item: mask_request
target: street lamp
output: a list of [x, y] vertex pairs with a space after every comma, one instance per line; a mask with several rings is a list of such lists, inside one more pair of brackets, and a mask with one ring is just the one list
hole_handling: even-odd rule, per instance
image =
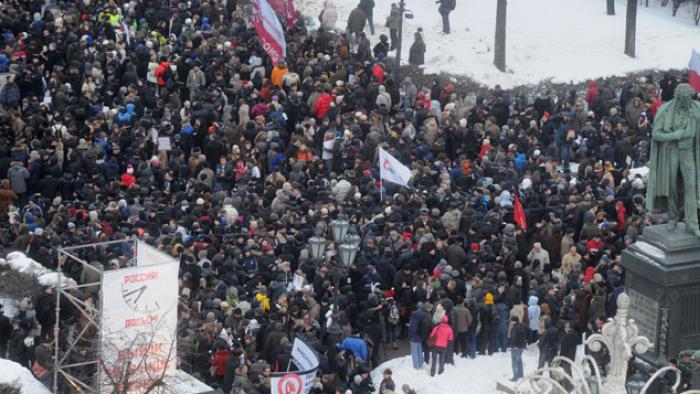
[[345, 236], [345, 243], [353, 246], [359, 248], [361, 241], [361, 237], [355, 233], [351, 233]]
[[322, 259], [325, 252], [327, 241], [324, 237], [315, 236], [308, 239], [308, 243], [309, 247], [309, 251], [311, 255], [312, 259], [317, 260]]
[[403, 25], [404, 16], [407, 19], [413, 19], [413, 13], [409, 10], [405, 9], [406, 4], [405, 0], [400, 0], [399, 5], [400, 15], [400, 19], [398, 33], [398, 40], [396, 62], [396, 74], [398, 79], [399, 70], [401, 62], [402, 47]]
[[349, 226], [348, 221], [343, 218], [339, 218], [330, 222], [330, 225], [332, 233], [333, 240], [337, 243], [343, 242], [348, 232]]
[[347, 268], [351, 266], [355, 259], [359, 247], [353, 244], [345, 243], [338, 247], [340, 259], [342, 265]]

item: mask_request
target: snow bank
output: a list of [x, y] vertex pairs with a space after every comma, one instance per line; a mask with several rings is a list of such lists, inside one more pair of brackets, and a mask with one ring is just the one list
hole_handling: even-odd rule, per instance
[[0, 382], [5, 383], [14, 383], [21, 388], [21, 394], [50, 394], [51, 392], [42, 384], [37, 380], [34, 377], [28, 369], [23, 367], [19, 364], [5, 359], [0, 359], [0, 378]]
[[[12, 270], [35, 277], [40, 284], [44, 286], [56, 286], [58, 282], [58, 274], [52, 270], [48, 269], [25, 255], [24, 253], [15, 251], [7, 254], [6, 259], [0, 259], [0, 266], [9, 266]], [[76, 284], [74, 280], [65, 276], [62, 277], [63, 287], [75, 286]]]
[[0, 303], [3, 307], [2, 312], [3, 315], [9, 318], [13, 318], [16, 316], [18, 309], [19, 301], [10, 297], [6, 297], [0, 296]]
[[[425, 363], [422, 370], [413, 369], [411, 355], [385, 362], [370, 373], [377, 391], [382, 378], [382, 372], [387, 368], [392, 369], [392, 377], [399, 392], [403, 384], [407, 384], [419, 394], [429, 394], [438, 393], [442, 394], [487, 393], [497, 393], [496, 386], [499, 382], [510, 388], [515, 387], [515, 383], [508, 381], [512, 376], [510, 352], [506, 353], [497, 352], [491, 356], [479, 356], [475, 359], [456, 358], [454, 366], [446, 364], [444, 374], [430, 377], [430, 368]], [[537, 367], [539, 353], [535, 344], [531, 345], [523, 354], [523, 362], [525, 374], [534, 371]]]
[[[662, 7], [652, 0], [649, 8], [638, 5], [636, 59], [624, 55], [624, 39], [626, 0], [616, 0], [616, 16], [606, 16], [605, 1], [577, 0], [508, 0], [506, 73], [499, 72], [493, 64], [496, 1], [472, 0], [459, 0], [450, 18], [452, 34], [443, 36], [441, 20], [435, 1], [419, 0], [407, 0], [406, 8], [414, 13], [414, 19], [405, 19], [404, 26], [402, 61], [406, 64], [414, 34], [419, 27], [423, 28], [427, 48], [425, 70], [430, 73], [442, 72], [467, 76], [488, 86], [499, 84], [507, 88], [549, 80], [562, 83], [579, 82], [589, 79], [651, 69], [686, 69], [693, 46], [698, 47], [697, 37], [700, 31], [692, 19], [688, 2], [684, 2], [675, 19], [671, 14], [671, 6]], [[393, 0], [375, 0], [374, 21], [376, 33], [371, 38], [373, 46], [378, 40], [380, 34], [390, 35], [384, 25]], [[325, 0], [296, 0], [297, 7], [318, 27], [318, 16]], [[335, 1], [339, 15], [336, 28], [346, 29], [348, 15], [359, 1]]]

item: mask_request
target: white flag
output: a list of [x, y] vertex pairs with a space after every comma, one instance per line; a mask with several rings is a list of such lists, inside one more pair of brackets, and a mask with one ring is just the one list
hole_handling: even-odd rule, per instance
[[408, 182], [412, 176], [409, 168], [401, 163], [382, 148], [380, 146], [379, 153], [380, 177], [385, 180], [405, 186], [407, 186]]

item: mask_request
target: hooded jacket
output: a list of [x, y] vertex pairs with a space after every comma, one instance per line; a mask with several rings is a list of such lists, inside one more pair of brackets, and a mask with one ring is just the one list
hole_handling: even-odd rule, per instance
[[537, 330], [538, 326], [539, 319], [541, 312], [540, 306], [538, 305], [539, 299], [535, 296], [530, 296], [528, 302], [528, 310], [529, 326], [530, 330]]

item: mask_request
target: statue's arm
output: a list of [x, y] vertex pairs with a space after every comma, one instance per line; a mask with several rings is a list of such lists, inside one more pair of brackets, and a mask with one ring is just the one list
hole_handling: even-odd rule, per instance
[[683, 130], [674, 131], [669, 133], [663, 132], [659, 130], [655, 130], [652, 134], [652, 138], [654, 141], [663, 142], [676, 141], [680, 140], [683, 136]]

